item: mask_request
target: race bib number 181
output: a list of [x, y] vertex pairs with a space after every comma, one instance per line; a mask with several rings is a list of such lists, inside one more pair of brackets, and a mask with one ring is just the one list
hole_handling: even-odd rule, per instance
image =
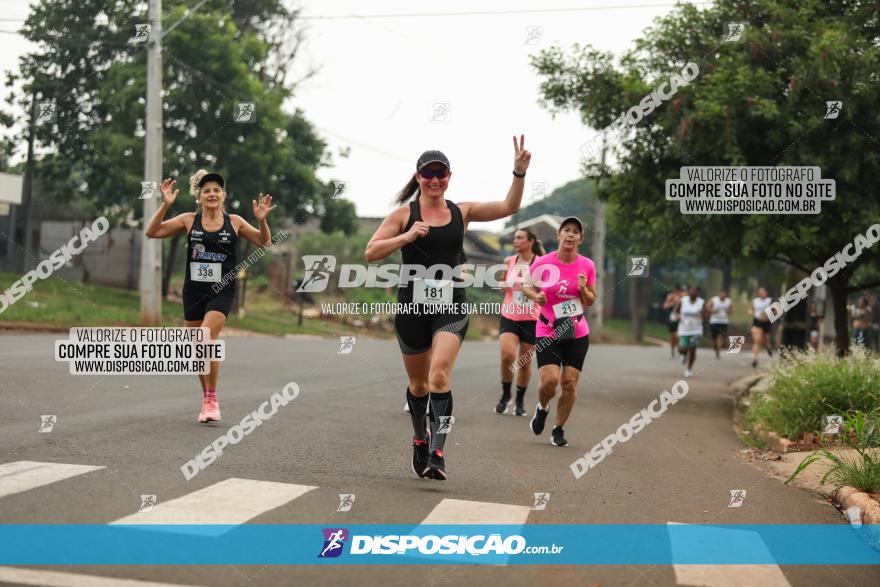
[[414, 281], [413, 300], [415, 303], [434, 304], [451, 304], [453, 297], [453, 282], [450, 280], [444, 280], [418, 279]]

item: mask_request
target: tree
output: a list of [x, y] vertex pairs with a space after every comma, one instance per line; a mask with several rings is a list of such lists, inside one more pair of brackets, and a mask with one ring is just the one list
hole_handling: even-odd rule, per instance
[[[667, 16], [659, 19], [616, 64], [610, 54], [577, 45], [567, 54], [557, 47], [542, 51], [531, 63], [542, 77], [542, 100], [551, 111], [578, 110], [584, 123], [601, 129], [689, 62], [697, 63], [700, 75], [638, 124], [631, 137], [614, 149], [619, 165], [600, 195], [614, 204], [618, 214], [626, 214], [627, 234], [638, 237], [653, 251], [688, 246], [702, 261], [717, 264], [739, 255], [750, 264], [779, 260], [809, 273], [869, 227], [880, 214], [876, 178], [880, 169], [877, 143], [880, 121], [876, 111], [880, 90], [876, 82], [880, 53], [876, 7], [870, 3], [812, 0], [797, 2], [720, 0], [707, 10], [680, 4]], [[835, 178], [837, 199], [824, 205], [819, 215], [684, 216], [663, 197], [665, 180], [678, 177], [683, 165], [768, 165], [820, 166], [823, 178]], [[880, 284], [878, 257], [867, 252], [828, 281], [835, 313], [836, 344], [839, 354], [846, 354], [849, 344], [846, 299], [849, 292]], [[746, 21], [744, 43], [722, 42], [723, 24]], [[824, 120], [826, 100], [843, 99], [843, 112], [837, 120]], [[853, 285], [853, 274], [865, 265], [874, 276]]]
[[[333, 186], [317, 179], [315, 170], [331, 162], [325, 144], [301, 111], [286, 112], [281, 108], [301, 79], [289, 81], [289, 69], [303, 38], [296, 11], [286, 8], [281, 1], [234, 2], [213, 0], [188, 15], [184, 6], [174, 6], [163, 19], [166, 23], [178, 23], [163, 40], [164, 175], [178, 178], [178, 188], [187, 196], [189, 176], [199, 167], [221, 171], [228, 179], [229, 204], [240, 204], [233, 211], [252, 221], [250, 201], [260, 192], [273, 194], [279, 209], [269, 220], [274, 221], [286, 214], [302, 223], [309, 215], [323, 215], [322, 229], [353, 231], [354, 209], [351, 204], [332, 200]], [[76, 3], [65, 0], [48, 0], [33, 8], [22, 33], [40, 48], [22, 59], [21, 73], [9, 80], [23, 85], [16, 99], [26, 107], [30, 100], [54, 99], [57, 104], [57, 123], [35, 127], [41, 147], [55, 149], [51, 164], [38, 164], [38, 174], [63, 181], [76, 176], [78, 183], [66, 183], [67, 194], [77, 193], [99, 210], [111, 210], [118, 216], [139, 217], [144, 143], [146, 56], [143, 45], [130, 44], [137, 23], [146, 22], [145, 4], [128, 0], [85, 0]], [[255, 123], [238, 123], [233, 120], [239, 102], [253, 102], [257, 115]], [[168, 246], [166, 268], [170, 276], [179, 238]], [[188, 196], [180, 198], [174, 213], [194, 208]], [[247, 256], [247, 242], [239, 254]]]

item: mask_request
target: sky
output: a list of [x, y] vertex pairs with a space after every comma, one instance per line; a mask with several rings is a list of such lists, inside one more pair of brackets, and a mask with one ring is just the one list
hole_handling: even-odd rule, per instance
[[[514, 154], [512, 136], [525, 134], [525, 147], [533, 152], [523, 200], [525, 204], [580, 176], [580, 146], [595, 136], [597, 130], [584, 127], [575, 112], [553, 116], [539, 105], [539, 78], [530, 65], [528, 57], [554, 45], [569, 48], [576, 42], [619, 54], [627, 50], [653, 20], [672, 10], [673, 3], [660, 0], [554, 0], [550, 2], [448, 0], [443, 3], [404, 1], [302, 0], [307, 39], [294, 72], [318, 67], [318, 74], [303, 83], [286, 107], [302, 109], [332, 150], [334, 165], [319, 171], [319, 178], [347, 182], [347, 197], [354, 202], [359, 216], [383, 216], [393, 209], [392, 199], [414, 172], [416, 159], [426, 149], [440, 149], [449, 157], [453, 174], [446, 198], [455, 201], [486, 201], [504, 198], [511, 183]], [[16, 34], [0, 33], [0, 71], [17, 69], [18, 57], [29, 50], [28, 42]], [[28, 13], [29, 0], [1, 0], [0, 31], [15, 31]], [[479, 227], [498, 230], [501, 221]], [[341, 149], [350, 149], [348, 157], [338, 156]]]

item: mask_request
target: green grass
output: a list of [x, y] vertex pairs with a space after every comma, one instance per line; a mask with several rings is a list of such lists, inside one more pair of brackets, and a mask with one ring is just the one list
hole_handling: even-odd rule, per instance
[[845, 445], [855, 450], [855, 455], [837, 454], [829, 450], [820, 450], [805, 458], [786, 481], [790, 482], [806, 469], [816, 462], [823, 462], [826, 466], [826, 470], [821, 480], [822, 484], [829, 481], [836, 487], [848, 486], [870, 493], [880, 491], [880, 459], [876, 448], [880, 439], [878, 435], [877, 418], [858, 411], [847, 416], [845, 425], [842, 431], [842, 437]]
[[[63, 329], [79, 326], [107, 326], [138, 325], [140, 321], [140, 298], [136, 292], [98, 285], [66, 281], [59, 278], [50, 277], [36, 282], [33, 289], [0, 315], [0, 322], [21, 322]], [[247, 312], [243, 319], [231, 314], [226, 323], [229, 327], [269, 334], [281, 335], [290, 333], [328, 335], [346, 334], [350, 329], [343, 325], [327, 321], [305, 319], [302, 327], [297, 326], [297, 318], [293, 306], [283, 304], [276, 292], [256, 293], [256, 280], [249, 285], [247, 296]], [[162, 326], [183, 326], [182, 303], [162, 301]], [[0, 290], [4, 290], [20, 277], [16, 274], [0, 271]]]
[[[632, 325], [629, 320], [621, 319], [606, 319], [603, 323], [603, 329], [605, 334], [609, 337], [611, 341], [620, 343], [627, 342], [634, 345], [634, 340], [632, 336]], [[644, 331], [645, 336], [656, 338], [666, 341], [668, 340], [668, 333], [666, 325], [652, 322], [645, 322]], [[650, 342], [642, 341], [646, 345], [653, 345]]]
[[850, 414], [860, 411], [872, 417], [880, 412], [880, 358], [857, 348], [847, 357], [839, 358], [830, 353], [798, 352], [787, 353], [771, 373], [768, 389], [752, 398], [752, 404], [744, 415], [744, 421], [751, 427], [774, 431], [789, 438], [797, 438], [807, 433], [822, 433], [826, 414]]

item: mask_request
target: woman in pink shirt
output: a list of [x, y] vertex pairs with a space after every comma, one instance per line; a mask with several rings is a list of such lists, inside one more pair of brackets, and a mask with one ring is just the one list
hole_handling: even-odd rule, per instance
[[523, 292], [522, 287], [531, 285], [530, 266], [534, 259], [545, 254], [542, 244], [535, 234], [526, 229], [520, 229], [514, 232], [513, 246], [516, 254], [505, 259], [507, 270], [502, 288], [505, 293], [501, 310], [500, 327], [501, 369], [502, 395], [495, 409], [498, 414], [506, 413], [511, 399], [511, 387], [514, 373], [517, 372], [517, 390], [514, 415], [519, 416], [527, 415], [524, 405], [524, 397], [531, 375], [531, 358], [534, 353], [536, 322], [540, 309], [537, 304], [528, 299]]
[[558, 249], [533, 261], [531, 272], [534, 287], [525, 289], [529, 298], [540, 305], [541, 309], [536, 326], [536, 344], [540, 383], [538, 404], [530, 425], [534, 434], [539, 435], [543, 432], [549, 411], [549, 402], [555, 397], [557, 385], [561, 388], [555, 427], [552, 431], [551, 443], [557, 446], [567, 445], [563, 428], [574, 406], [578, 381], [589, 346], [589, 329], [584, 308], [594, 305], [597, 297], [595, 264], [590, 259], [577, 253], [583, 238], [583, 224], [577, 217], [568, 217], [562, 221], [558, 230]]

